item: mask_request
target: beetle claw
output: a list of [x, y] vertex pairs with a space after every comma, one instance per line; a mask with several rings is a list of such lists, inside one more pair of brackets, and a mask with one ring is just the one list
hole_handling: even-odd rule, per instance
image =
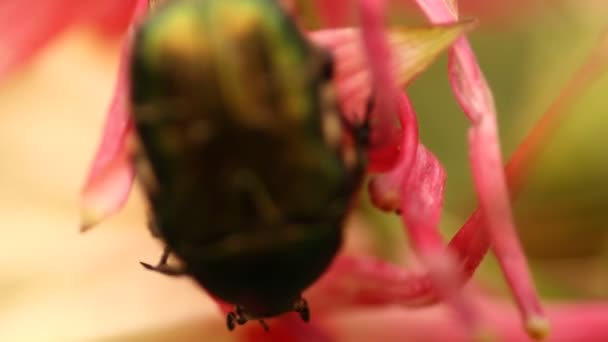
[[140, 262], [141, 265], [148, 270], [157, 272], [165, 275], [172, 276], [181, 276], [187, 274], [186, 270], [184, 268], [172, 266], [167, 264], [161, 264], [154, 266], [150, 264], [144, 262]]
[[310, 320], [310, 311], [307, 302], [304, 298], [299, 298], [294, 305], [294, 311], [298, 313], [303, 321], [305, 322], [309, 322]]
[[162, 254], [161, 258], [156, 266], [144, 262], [140, 262], [141, 265], [148, 270], [158, 272], [165, 275], [172, 276], [179, 276], [187, 274], [185, 268], [181, 267], [172, 266], [167, 263], [171, 251], [169, 247], [165, 247]]
[[229, 312], [226, 318], [227, 326], [229, 330], [230, 331], [234, 330], [235, 326], [236, 316], [233, 312]]
[[[235, 311], [236, 311], [236, 313], [231, 311], [232, 312], [228, 312], [226, 319], [228, 329], [231, 331], [235, 329], [237, 323], [239, 325], [244, 325], [247, 321], [246, 317], [242, 314], [242, 308], [238, 306], [237, 307]], [[268, 331], [268, 325], [262, 320], [260, 320], [260, 322], [266, 331]]]

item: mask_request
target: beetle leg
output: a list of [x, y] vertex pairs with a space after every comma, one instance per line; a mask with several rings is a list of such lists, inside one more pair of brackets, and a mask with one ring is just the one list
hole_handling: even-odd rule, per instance
[[236, 320], [236, 316], [234, 312], [228, 312], [226, 319], [228, 329], [230, 331], [234, 330], [236, 323], [235, 325]]
[[342, 125], [352, 136], [355, 140], [358, 145], [364, 148], [369, 147], [370, 141], [370, 127], [371, 115], [374, 109], [374, 99], [370, 96], [366, 104], [365, 110], [363, 114], [363, 118], [361, 118], [360, 122], [354, 122], [348, 118], [344, 115], [341, 115], [340, 118]]
[[[246, 317], [244, 316], [242, 311], [242, 307], [238, 306], [237, 306], [235, 311], [234, 312], [232, 311], [227, 313], [226, 321], [228, 329], [231, 331], [236, 327], [236, 324], [241, 325], [245, 324], [247, 321]], [[265, 330], [267, 330], [268, 326], [267, 327], [266, 323], [261, 320], [260, 321], [264, 327], [265, 325]]]
[[258, 322], [262, 325], [263, 329], [267, 332], [269, 331], [269, 327], [267, 323], [263, 320], [258, 320]]
[[295, 302], [294, 307], [294, 311], [298, 313], [303, 321], [305, 322], [309, 322], [310, 320], [310, 311], [307, 302], [304, 298], [301, 297]]
[[160, 259], [156, 266], [151, 265], [147, 263], [141, 262], [140, 263], [143, 267], [149, 270], [157, 272], [170, 276], [179, 276], [187, 274], [185, 268], [169, 265], [167, 262], [171, 252], [171, 250], [169, 247], [165, 247], [162, 254]]

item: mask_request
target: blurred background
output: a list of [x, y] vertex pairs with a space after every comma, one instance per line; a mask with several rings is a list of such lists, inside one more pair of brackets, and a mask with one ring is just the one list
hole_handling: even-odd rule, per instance
[[[118, 214], [83, 236], [78, 233], [78, 196], [96, 148], [115, 79], [120, 42], [99, 37], [86, 26], [78, 26], [61, 35], [30, 63], [15, 71], [0, 83], [0, 341], [108, 341], [233, 340], [211, 301], [190, 280], [169, 278], [143, 270], [138, 261], [156, 262], [162, 247], [146, 230], [143, 200], [139, 189], [133, 192], [127, 206]], [[515, 217], [541, 296], [548, 300], [581, 299], [608, 299], [608, 138], [608, 76], [603, 76], [580, 96], [546, 147], [515, 205]], [[480, 18], [480, 25], [469, 37], [494, 93], [498, 109], [503, 151], [508, 157], [557, 95], [608, 26], [608, 3], [602, 0], [572, 1], [498, 1], [460, 0], [465, 15]], [[468, 122], [457, 106], [447, 83], [445, 56], [409, 87], [419, 117], [423, 142], [440, 158], [448, 172], [446, 204], [441, 227], [449, 238], [476, 206], [467, 159], [466, 135]], [[358, 233], [375, 242], [367, 250], [401, 263], [405, 243], [399, 220], [393, 215], [383, 215], [370, 209], [365, 197], [354, 220]], [[474, 278], [477, 283], [496, 293], [505, 293], [505, 283], [491, 255]], [[398, 2], [391, 23], [423, 22], [414, 7]], [[306, 22], [313, 26], [319, 20], [302, 6]]]

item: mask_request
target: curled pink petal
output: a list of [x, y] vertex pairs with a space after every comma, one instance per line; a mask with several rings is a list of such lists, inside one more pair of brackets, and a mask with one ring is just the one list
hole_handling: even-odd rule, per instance
[[[474, 332], [478, 323], [475, 311], [470, 302], [460, 290], [459, 271], [454, 257], [445, 250], [438, 228], [444, 194], [445, 172], [434, 156], [423, 148], [417, 147], [417, 124], [412, 106], [405, 95], [398, 97], [396, 84], [392, 76], [389, 63], [384, 62], [392, 58], [382, 31], [383, 8], [380, 2], [362, 0], [361, 4], [363, 41], [367, 51], [375, 93], [374, 97], [376, 108], [372, 117], [375, 121], [372, 127], [370, 159], [374, 164], [373, 146], [401, 146], [401, 153], [394, 160], [401, 179], [395, 179], [393, 186], [399, 189], [401, 214], [414, 248], [428, 268], [431, 281], [441, 298], [449, 302], [466, 325]], [[402, 127], [401, 135], [388, 135], [398, 118]], [[398, 178], [393, 174], [390, 178]]]
[[[340, 105], [343, 113], [350, 121], [358, 121], [364, 116], [373, 87], [382, 99], [391, 95], [382, 90], [389, 84], [397, 92], [396, 84], [403, 86], [407, 84], [428, 66], [445, 49], [459, 36], [471, 26], [471, 21], [454, 24], [431, 27], [397, 28], [387, 31], [387, 53], [391, 58], [389, 62], [376, 55], [369, 57], [367, 51], [376, 47], [363, 47], [361, 41], [361, 31], [353, 28], [322, 30], [309, 33], [309, 37], [316, 43], [330, 50], [335, 60], [335, 78]], [[400, 154], [399, 140], [401, 136], [401, 128], [397, 123], [397, 114], [393, 111], [384, 121], [388, 123], [382, 127], [374, 127], [370, 155], [370, 172], [382, 172], [390, 170], [395, 164]], [[386, 116], [386, 111], [375, 103], [375, 111], [372, 117], [375, 121]], [[371, 75], [386, 69], [390, 76], [372, 79]], [[373, 58], [374, 63], [381, 64], [380, 70], [369, 70]], [[372, 36], [368, 39], [374, 40], [373, 44], [377, 44], [377, 39]], [[387, 136], [391, 143], [384, 141]], [[374, 144], [374, 139], [382, 141]], [[383, 81], [382, 85], [376, 84]], [[374, 32], [383, 35], [382, 32]]]
[[399, 146], [400, 157], [399, 162], [391, 171], [373, 176], [369, 183], [369, 189], [371, 201], [377, 208], [387, 211], [401, 211], [402, 197], [408, 185], [407, 184], [412, 166], [415, 161], [418, 149], [423, 148], [418, 141], [418, 125], [415, 113], [410, 100], [405, 94], [400, 94], [398, 99], [399, 111], [399, 121], [403, 128], [401, 144]]
[[[470, 158], [475, 186], [481, 210], [486, 222], [486, 228], [498, 260], [510, 286], [530, 334], [535, 336], [548, 334], [548, 324], [544, 317], [537, 294], [532, 281], [524, 254], [517, 237], [512, 215], [498, 138], [495, 108], [491, 92], [477, 62], [470, 46], [465, 38], [460, 38], [450, 50], [449, 75], [452, 88], [463, 110], [472, 122], [469, 134]], [[454, 2], [443, 0], [418, 0], [417, 2], [433, 23], [443, 23], [458, 19]]]
[[86, 230], [120, 209], [127, 200], [134, 179], [134, 170], [130, 157], [127, 144], [133, 128], [129, 113], [128, 94], [128, 68], [132, 38], [131, 34], [124, 44], [121, 56], [118, 77], [113, 97], [104, 128], [102, 140], [95, 156], [81, 196], [81, 229]]
[[416, 158], [410, 174], [404, 184], [401, 202], [401, 213], [408, 227], [409, 235], [412, 240], [416, 242], [417, 247], [427, 250], [437, 249], [443, 247], [438, 232], [437, 228], [441, 215], [445, 186], [446, 175], [444, 169], [434, 155], [423, 146], [419, 145], [415, 153]]
[[391, 305], [397, 304], [411, 306], [426, 305], [437, 301], [437, 295], [428, 275], [409, 272], [400, 267], [381, 260], [366, 256], [348, 256], [340, 255], [335, 259], [327, 272], [304, 294], [311, 303], [316, 303], [318, 310], [329, 311], [351, 306], [368, 306]]
[[410, 242], [428, 270], [430, 278], [440, 297], [452, 305], [463, 322], [473, 332], [479, 328], [479, 319], [470, 299], [460, 291], [460, 286], [463, 282], [455, 256], [445, 250], [443, 241], [438, 228], [443, 203], [446, 175], [443, 168], [434, 155], [420, 144], [415, 152], [416, 158], [413, 164], [412, 169], [407, 179], [402, 181], [401, 206], [401, 214]]
[[[477, 334], [481, 331], [480, 320], [471, 300], [466, 293], [460, 291], [460, 286], [463, 282], [456, 256], [446, 250], [438, 228], [443, 204], [446, 175], [443, 167], [432, 153], [419, 143], [417, 148], [404, 148], [400, 163], [406, 161], [412, 163], [411, 170], [408, 176], [401, 181], [401, 198], [400, 203], [401, 215], [411, 243], [427, 268], [433, 284], [442, 298], [450, 304], [471, 333]], [[405, 111], [400, 112], [401, 120], [404, 124], [404, 134], [418, 137], [416, 117], [413, 107], [405, 95], [402, 95], [406, 102]], [[408, 143], [404, 140], [404, 147]]]
[[360, 0], [360, 10], [363, 44], [371, 74], [373, 92], [374, 110], [371, 116], [370, 147], [368, 154], [370, 168], [374, 169], [376, 165], [387, 166], [390, 170], [398, 161], [399, 153], [389, 155], [387, 160], [385, 152], [380, 155], [375, 154], [375, 148], [394, 150], [398, 152], [394, 146], [398, 146], [401, 141], [401, 133], [393, 129], [397, 120], [398, 100], [398, 89], [390, 69], [390, 63], [385, 63], [392, 60], [392, 54], [385, 36], [383, 23], [385, 10], [383, 1], [367, 0]]

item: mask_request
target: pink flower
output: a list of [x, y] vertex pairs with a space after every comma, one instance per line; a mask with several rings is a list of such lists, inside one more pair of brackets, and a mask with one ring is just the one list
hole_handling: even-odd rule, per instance
[[[384, 192], [374, 185], [384, 180], [390, 192], [397, 192], [399, 206], [391, 209], [400, 209], [416, 250], [429, 268], [432, 289], [437, 290], [437, 296], [452, 303], [463, 320], [472, 330], [479, 328], [474, 325], [478, 320], [474, 309], [459, 289], [461, 281], [455, 257], [451, 252], [446, 252], [437, 229], [441, 211], [445, 176], [442, 168], [433, 155], [419, 145], [415, 115], [407, 97], [400, 95], [393, 76], [395, 69], [400, 70], [384, 60], [391, 60], [393, 54], [385, 41], [381, 19], [383, 15], [382, 1], [363, 1], [361, 9], [363, 28], [363, 50], [367, 52], [367, 57], [357, 57], [359, 50], [357, 40], [351, 31], [337, 31], [310, 36], [335, 54], [336, 61], [338, 94], [344, 113], [363, 114], [363, 107], [370, 95], [374, 96], [375, 108], [372, 119], [374, 123], [370, 137], [372, 147], [369, 152], [370, 172], [396, 171], [378, 175], [378, 182], [371, 182], [371, 191], [382, 198]], [[131, 124], [122, 89], [127, 81], [121, 70], [116, 93], [110, 114], [105, 135], [93, 168], [85, 187], [83, 216], [85, 229], [122, 206], [128, 196], [134, 173], [126, 155], [126, 143]], [[401, 84], [406, 83], [424, 67], [424, 63], [412, 63], [422, 59], [416, 57], [417, 51], [406, 45], [408, 49], [402, 48], [408, 55], [404, 56], [406, 75]], [[531, 285], [525, 283], [528, 275], [524, 273], [520, 278], [531, 294], [527, 301], [537, 302]], [[122, 69], [129, 59], [128, 45], [123, 54]], [[350, 54], [340, 54], [340, 50], [354, 46]], [[367, 76], [364, 60], [369, 62], [371, 77]], [[393, 124], [395, 119], [399, 120], [402, 128], [397, 130]], [[535, 311], [534, 322], [540, 321], [541, 313]], [[506, 203], [506, 191], [497, 197]], [[491, 141], [498, 139], [495, 134], [487, 139]], [[509, 217], [497, 219], [500, 224]], [[111, 129], [113, 124], [118, 125], [116, 130]], [[502, 175], [502, 168], [497, 172]]]
[[[446, 175], [437, 158], [420, 143], [415, 111], [406, 94], [400, 90], [428, 65], [440, 51], [462, 34], [469, 24], [448, 24], [459, 20], [455, 2], [448, 0], [418, 0], [418, 4], [432, 23], [442, 25], [431, 29], [384, 34], [384, 1], [361, 0], [359, 11], [362, 23], [361, 36], [353, 29], [332, 29], [308, 33], [311, 40], [330, 49], [337, 61], [335, 80], [342, 108], [350, 120], [361, 114], [368, 98], [373, 96], [375, 105], [369, 155], [372, 178], [369, 188], [374, 203], [380, 210], [400, 212], [414, 250], [426, 271], [415, 273], [369, 257], [338, 257], [329, 271], [310, 290], [310, 298], [317, 298], [324, 306], [318, 314], [329, 318], [305, 327], [287, 317], [277, 320], [272, 332], [282, 340], [295, 334], [306, 334], [315, 340], [336, 340], [341, 332], [334, 329], [341, 324], [333, 312], [345, 307], [372, 307], [390, 304], [419, 305], [445, 301], [457, 314], [457, 324], [443, 312], [431, 315], [435, 323], [444, 322], [461, 340], [483, 332], [486, 315], [494, 322], [505, 321], [512, 325], [512, 315], [505, 314], [504, 305], [461, 289], [491, 246], [501, 265], [529, 334], [535, 337], [544, 337], [548, 332], [548, 323], [531, 280], [526, 261], [516, 235], [509, 200], [518, 190], [530, 164], [550, 126], [546, 123], [556, 119], [556, 109], [550, 112], [514, 156], [505, 173], [497, 135], [496, 114], [492, 94], [466, 38], [460, 37], [450, 49], [449, 75], [452, 88], [461, 107], [470, 121], [469, 142], [470, 160], [480, 207], [446, 247], [438, 231]], [[87, 229], [121, 208], [130, 192], [134, 175], [128, 150], [128, 143], [132, 128], [127, 100], [127, 64], [132, 40], [128, 36], [123, 50], [120, 70], [102, 141], [83, 191], [82, 229]], [[31, 56], [54, 35], [78, 20], [91, 20], [110, 31], [120, 31], [128, 20], [142, 14], [145, 1], [107, 2], [103, 6], [89, 2], [70, 3], [66, 0], [60, 5], [71, 10], [44, 19], [18, 33], [8, 31], [6, 43], [16, 47], [11, 55], [0, 62], [0, 77], [23, 59]], [[564, 318], [588, 317], [582, 324], [596, 327], [603, 311], [585, 307], [585, 309], [550, 311], [549, 318], [561, 323]], [[332, 26], [343, 22], [337, 2], [321, 1], [324, 16]], [[498, 334], [506, 338], [524, 339], [520, 332], [498, 329]], [[98, 14], [107, 10], [121, 14], [122, 19], [114, 21]], [[380, 323], [389, 326], [404, 313], [400, 312]], [[449, 336], [420, 328], [437, 339]], [[1, 13], [11, 13], [21, 8], [16, 4]], [[395, 327], [388, 329], [399, 337], [402, 330]], [[402, 322], [416, 322], [412, 317], [404, 317]], [[257, 334], [249, 327], [243, 334]]]

